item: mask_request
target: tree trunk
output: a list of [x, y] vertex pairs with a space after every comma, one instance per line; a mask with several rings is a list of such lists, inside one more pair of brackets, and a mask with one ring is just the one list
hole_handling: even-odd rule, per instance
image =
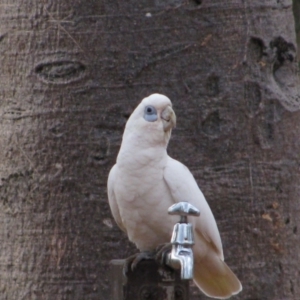
[[[3, 299], [98, 299], [109, 299], [108, 265], [109, 259], [126, 257], [136, 251], [113, 221], [107, 204], [106, 181], [109, 170], [114, 163], [121, 141], [123, 127], [130, 112], [143, 97], [155, 92], [163, 93], [173, 101], [178, 118], [178, 128], [174, 131], [169, 148], [170, 155], [184, 163], [192, 170], [214, 213], [221, 233], [226, 261], [242, 281], [245, 290], [234, 299], [257, 299], [287, 300], [300, 298], [299, 255], [299, 159], [300, 102], [296, 72], [296, 42], [291, 1], [199, 1], [195, 0], [111, 1], [54, 0], [50, 1], [0, 1], [1, 120], [0, 141], [1, 200], [0, 205], [0, 289]], [[192, 299], [207, 299], [194, 288]]]

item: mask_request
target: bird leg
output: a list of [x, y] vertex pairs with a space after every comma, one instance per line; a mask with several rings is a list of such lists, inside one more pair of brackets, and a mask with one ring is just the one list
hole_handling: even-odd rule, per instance
[[172, 248], [172, 244], [170, 243], [164, 243], [166, 244], [162, 244], [157, 247], [156, 250], [155, 258], [156, 260], [160, 265], [167, 266], [166, 263], [166, 259], [168, 254], [171, 252]]
[[155, 253], [150, 251], [144, 251], [133, 255], [125, 259], [125, 262], [123, 268], [123, 273], [126, 277], [130, 271], [134, 271], [140, 261], [143, 260], [154, 259], [155, 257]]

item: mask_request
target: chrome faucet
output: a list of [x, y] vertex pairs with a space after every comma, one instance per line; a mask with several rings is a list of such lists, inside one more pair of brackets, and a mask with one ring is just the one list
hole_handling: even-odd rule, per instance
[[194, 260], [192, 248], [194, 244], [193, 227], [191, 223], [188, 223], [187, 216], [200, 216], [200, 211], [195, 207], [187, 202], [179, 202], [169, 207], [168, 212], [171, 215], [180, 215], [180, 222], [175, 224], [171, 240], [172, 248], [171, 252], [167, 255], [166, 259], [166, 263], [170, 266], [175, 269], [181, 269], [181, 279], [185, 280], [189, 280], [193, 278], [193, 274]]

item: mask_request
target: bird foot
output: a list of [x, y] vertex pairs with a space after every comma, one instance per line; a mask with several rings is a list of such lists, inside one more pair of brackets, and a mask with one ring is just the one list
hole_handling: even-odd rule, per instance
[[130, 271], [134, 271], [140, 261], [144, 260], [153, 259], [155, 258], [155, 253], [150, 251], [144, 251], [131, 256], [125, 259], [125, 262], [123, 268], [123, 272], [124, 276], [127, 276]]
[[171, 252], [172, 248], [172, 244], [170, 243], [164, 243], [166, 244], [162, 244], [157, 247], [156, 250], [155, 258], [157, 262], [161, 265], [166, 266], [166, 261], [167, 255]]

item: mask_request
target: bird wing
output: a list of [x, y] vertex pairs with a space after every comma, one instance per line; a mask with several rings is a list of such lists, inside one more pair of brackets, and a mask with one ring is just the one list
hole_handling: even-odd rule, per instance
[[111, 211], [114, 218], [118, 226], [126, 233], [126, 230], [123, 224], [120, 214], [114, 191], [115, 177], [115, 176], [117, 165], [114, 165], [109, 174], [107, 184], [108, 194], [108, 198]]
[[178, 161], [169, 157], [164, 171], [164, 179], [167, 184], [170, 191], [175, 202], [187, 201], [200, 210], [200, 216], [196, 218], [191, 216], [189, 221], [194, 223], [195, 229], [195, 236], [204, 239], [215, 249], [218, 255], [222, 260], [224, 259], [223, 255], [222, 244], [216, 222], [209, 206], [203, 194], [199, 188], [193, 176], [187, 167]]

